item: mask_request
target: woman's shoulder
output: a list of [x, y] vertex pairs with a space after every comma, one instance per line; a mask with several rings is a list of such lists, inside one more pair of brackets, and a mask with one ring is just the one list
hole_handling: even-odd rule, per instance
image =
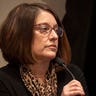
[[82, 73], [83, 73], [83, 70], [77, 65], [72, 63], [68, 65], [67, 68], [68, 68], [73, 72], [79, 73], [77, 72]]
[[79, 73], [83, 73], [82, 69], [77, 65], [72, 63], [70, 63], [70, 64], [62, 66], [58, 66], [58, 69], [60, 69], [56, 72], [61, 72], [66, 70], [67, 69], [73, 72]]
[[79, 77], [82, 76], [80, 77], [84, 76], [84, 72], [83, 71], [78, 65], [74, 64], [70, 63], [72, 64], [70, 64], [66, 67], [76, 76], [74, 77]]
[[8, 65], [4, 65], [6, 66], [2, 66], [0, 69], [0, 75], [1, 79], [3, 76], [3, 78], [7, 76], [6, 75], [10, 74], [9, 73], [8, 69], [9, 71], [9, 69]]
[[13, 65], [8, 64], [0, 68], [0, 80], [3, 79], [5, 80], [6, 78], [8, 81], [8, 78], [10, 82], [10, 79], [19, 78], [19, 68], [17, 68], [17, 67]]
[[6, 96], [4, 95], [5, 93], [9, 96], [10, 93], [11, 95], [12, 96], [22, 96], [20, 95], [25, 96], [31, 96], [27, 94], [29, 94], [29, 90], [28, 93], [24, 85], [20, 76], [19, 68], [17, 67], [16, 69], [16, 66], [8, 64], [9, 65], [3, 66], [5, 67], [0, 68], [0, 91], [1, 93], [0, 94], [2, 94], [2, 96]]
[[84, 75], [83, 70], [78, 66], [72, 63], [66, 66], [66, 64], [63, 69], [57, 72], [58, 75], [68, 77], [74, 78], [80, 80], [82, 77], [85, 78]]

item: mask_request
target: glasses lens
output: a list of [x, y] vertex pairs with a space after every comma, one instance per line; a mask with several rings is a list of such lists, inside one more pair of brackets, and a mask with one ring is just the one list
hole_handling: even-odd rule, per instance
[[48, 32], [50, 29], [50, 27], [46, 25], [42, 25], [39, 27], [41, 32], [43, 33], [44, 32]]
[[40, 24], [34, 26], [35, 30], [39, 30], [42, 34], [47, 35], [48, 35], [49, 31], [50, 33], [51, 27], [47, 24], [45, 23], [43, 24], [44, 23]]

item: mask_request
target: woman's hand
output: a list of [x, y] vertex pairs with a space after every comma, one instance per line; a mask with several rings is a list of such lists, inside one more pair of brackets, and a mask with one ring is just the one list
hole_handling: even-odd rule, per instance
[[63, 92], [62, 90], [61, 96], [85, 96], [85, 94], [82, 86], [80, 82], [76, 80], [73, 80], [71, 81], [63, 87]]

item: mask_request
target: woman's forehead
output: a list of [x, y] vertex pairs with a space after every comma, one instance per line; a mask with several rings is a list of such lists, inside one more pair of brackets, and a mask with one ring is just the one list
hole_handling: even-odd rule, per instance
[[42, 11], [44, 10], [40, 11], [38, 15], [36, 17], [36, 24], [39, 23], [37, 24], [42, 23], [48, 22], [50, 25], [50, 23], [53, 24], [57, 24], [55, 17], [49, 12], [47, 11]]

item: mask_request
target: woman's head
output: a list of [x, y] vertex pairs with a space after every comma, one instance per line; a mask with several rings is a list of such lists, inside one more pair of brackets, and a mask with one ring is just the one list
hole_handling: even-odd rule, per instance
[[[68, 63], [70, 60], [70, 49], [65, 32], [63, 32], [63, 35], [61, 38], [60, 35], [62, 35], [60, 32], [58, 34], [58, 27], [61, 28], [63, 28], [62, 24], [60, 23], [59, 19], [53, 11], [46, 5], [38, 3], [32, 4], [25, 4], [25, 3], [17, 6], [9, 13], [1, 28], [0, 33], [0, 47], [3, 53], [4, 58], [9, 62], [17, 62], [15, 61], [22, 63], [33, 63], [34, 59], [35, 56], [36, 59], [37, 55], [46, 56], [48, 56], [53, 59], [56, 56], [58, 56], [64, 59], [65, 63]], [[48, 30], [50, 31], [47, 35], [48, 38], [46, 39], [45, 39], [46, 34], [43, 32], [44, 35], [41, 34], [42, 32], [42, 29], [40, 29], [41, 27], [46, 28], [46, 25], [49, 29]], [[48, 47], [45, 51], [43, 51], [41, 50], [45, 47]], [[48, 42], [47, 39], [50, 37], [51, 38], [49, 43], [49, 40]], [[48, 52], [50, 53], [45, 53], [50, 49], [51, 51]], [[34, 55], [34, 50], [36, 54]], [[60, 31], [63, 29], [59, 29]], [[39, 33], [39, 35], [35, 35]], [[44, 18], [42, 17], [45, 16]], [[46, 40], [47, 42], [46, 44]], [[44, 53], [41, 53], [42, 52]], [[49, 47], [50, 46], [50, 48]]]

